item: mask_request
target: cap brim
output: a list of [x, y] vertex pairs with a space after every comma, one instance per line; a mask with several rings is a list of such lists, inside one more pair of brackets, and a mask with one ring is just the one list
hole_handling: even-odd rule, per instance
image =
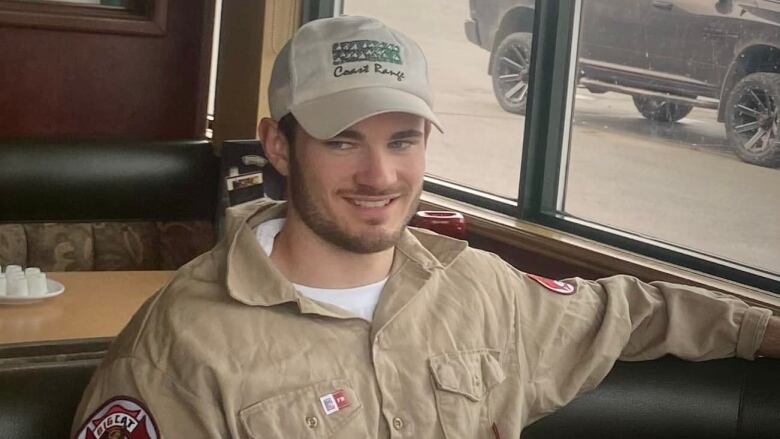
[[428, 105], [422, 98], [407, 92], [392, 88], [366, 87], [339, 92], [291, 107], [292, 113], [303, 128], [310, 135], [319, 139], [330, 139], [359, 121], [378, 114], [393, 112], [401, 112], [417, 115], [431, 121], [443, 133], [443, 129], [440, 122]]

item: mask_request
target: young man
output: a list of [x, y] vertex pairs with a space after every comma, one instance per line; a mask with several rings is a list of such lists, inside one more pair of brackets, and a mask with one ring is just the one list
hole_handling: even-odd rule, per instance
[[269, 92], [273, 119], [262, 119], [258, 132], [273, 166], [287, 178], [289, 203], [255, 202], [232, 209], [228, 214], [224, 241], [180, 270], [167, 286], [143, 306], [118, 338], [87, 389], [73, 425], [75, 438], [99, 438], [117, 426], [131, 438], [390, 437], [430, 438], [518, 437], [524, 426], [600, 383], [617, 359], [650, 359], [669, 353], [691, 360], [735, 356], [752, 359], [761, 345], [761, 353], [777, 355], [777, 322], [768, 310], [751, 307], [731, 297], [673, 284], [647, 284], [622, 276], [596, 281], [577, 279], [552, 281], [519, 272], [494, 255], [468, 248], [467, 243], [406, 227], [421, 193], [427, 136], [438, 121], [432, 111], [424, 55], [413, 41], [377, 21], [356, 16], [314, 21], [302, 27], [276, 60]]

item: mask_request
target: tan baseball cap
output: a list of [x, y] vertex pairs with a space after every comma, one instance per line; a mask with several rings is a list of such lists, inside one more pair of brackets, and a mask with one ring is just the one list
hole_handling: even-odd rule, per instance
[[307, 133], [316, 138], [327, 139], [335, 136], [350, 126], [370, 116], [390, 112], [403, 112], [420, 116], [429, 120], [441, 131], [442, 127], [432, 109], [433, 105], [425, 57], [421, 49], [412, 39], [372, 18], [353, 16], [342, 16], [311, 21], [302, 26], [280, 52], [275, 61], [269, 88], [269, 98], [272, 119], [278, 120], [291, 112]]

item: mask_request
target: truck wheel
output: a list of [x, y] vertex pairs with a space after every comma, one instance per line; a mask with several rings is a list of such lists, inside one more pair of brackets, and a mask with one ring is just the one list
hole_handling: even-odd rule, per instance
[[671, 102], [661, 98], [644, 96], [633, 96], [633, 100], [636, 108], [644, 117], [650, 120], [660, 122], [675, 122], [687, 116], [693, 109], [692, 105], [683, 104]]
[[725, 113], [726, 132], [730, 143], [735, 149], [737, 155], [746, 162], [762, 166], [771, 167], [780, 166], [780, 73], [753, 73], [740, 80], [729, 94], [726, 104]]
[[498, 46], [493, 57], [491, 69], [493, 90], [500, 106], [507, 112], [518, 114], [525, 114], [528, 88], [532, 37], [532, 33], [518, 32], [507, 35]]

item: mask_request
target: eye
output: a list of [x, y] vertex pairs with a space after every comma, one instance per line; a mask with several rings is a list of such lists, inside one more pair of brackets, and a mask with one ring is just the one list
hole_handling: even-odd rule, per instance
[[329, 149], [336, 150], [346, 150], [354, 148], [354, 144], [341, 140], [330, 140], [324, 143]]
[[388, 145], [390, 149], [395, 150], [404, 150], [410, 148], [413, 144], [413, 142], [409, 140], [399, 140], [391, 142]]

